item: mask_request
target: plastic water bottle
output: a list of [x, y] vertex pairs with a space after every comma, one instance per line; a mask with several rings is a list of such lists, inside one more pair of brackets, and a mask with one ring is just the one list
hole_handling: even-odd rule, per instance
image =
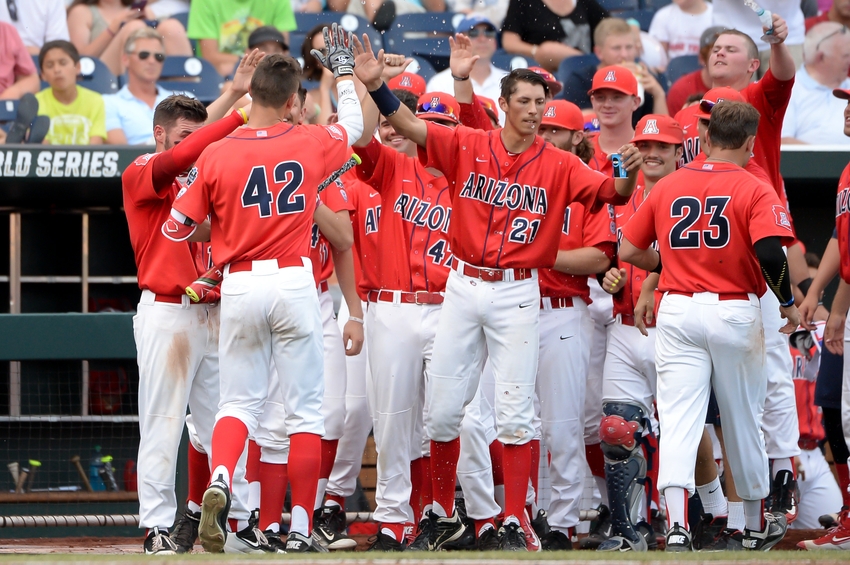
[[95, 448], [95, 452], [93, 457], [91, 460], [88, 475], [89, 473], [89, 481], [94, 492], [95, 491], [105, 491], [106, 487], [101, 477], [100, 470], [103, 465], [101, 450], [101, 446], [97, 445]]
[[744, 4], [756, 13], [763, 28], [767, 29], [761, 39], [767, 43], [780, 43], [782, 40], [774, 35], [772, 16], [771, 12], [763, 8], [753, 0], [745, 0]]

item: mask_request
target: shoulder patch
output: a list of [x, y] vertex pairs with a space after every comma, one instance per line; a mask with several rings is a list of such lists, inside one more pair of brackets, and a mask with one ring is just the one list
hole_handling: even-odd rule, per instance
[[196, 179], [198, 174], [198, 170], [196, 166], [194, 166], [190, 171], [187, 177], [186, 184], [187, 187], [189, 187], [194, 183]]
[[787, 212], [783, 206], [779, 205], [774, 205], [773, 209], [776, 225], [786, 228], [790, 230], [791, 228], [791, 224]]
[[138, 166], [144, 166], [158, 153], [150, 153], [139, 156], [135, 159], [134, 164]]
[[344, 141], [344, 134], [340, 126], [334, 124], [331, 125], [325, 126], [326, 131], [328, 132], [331, 137], [339, 141]]

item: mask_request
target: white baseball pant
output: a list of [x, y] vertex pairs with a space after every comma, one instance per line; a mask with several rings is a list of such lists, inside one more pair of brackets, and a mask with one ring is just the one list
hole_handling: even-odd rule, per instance
[[461, 425], [460, 442], [460, 453], [457, 469], [457, 478], [463, 492], [467, 513], [470, 518], [483, 520], [496, 517], [502, 511], [495, 499], [492, 465], [489, 450], [489, 445], [495, 435], [494, 421], [490, 415], [491, 409], [480, 386], [472, 401], [466, 406]]
[[809, 450], [801, 450], [800, 460], [805, 476], [798, 475], [798, 484], [800, 491], [797, 519], [788, 527], [798, 529], [817, 529], [821, 528], [818, 518], [822, 515], [829, 513], [837, 513], [841, 510], [842, 498], [840, 490], [820, 448]]
[[347, 383], [345, 350], [341, 331], [338, 325], [334, 310], [333, 298], [330, 292], [319, 292], [319, 301], [322, 321], [324, 354], [324, 393], [322, 405], [322, 412], [325, 428], [324, 440], [337, 440], [341, 438], [345, 429], [346, 395]]
[[578, 524], [586, 464], [583, 440], [585, 393], [593, 334], [593, 322], [584, 301], [577, 297], [572, 298], [573, 306], [553, 309], [551, 299], [543, 297], [540, 315], [539, 367], [536, 382], [536, 391], [539, 402], [543, 439], [551, 456], [549, 471], [551, 490], [548, 517], [551, 528], [564, 532]]
[[595, 276], [590, 276], [588, 282], [592, 302], [587, 307], [594, 324], [591, 341], [591, 352], [587, 375], [587, 383], [585, 397], [584, 443], [588, 445], [600, 444], [599, 428], [602, 417], [602, 398], [603, 376], [609, 330], [614, 322], [613, 311], [613, 297], [602, 289]]
[[192, 412], [197, 434], [204, 452], [210, 453], [212, 429], [219, 397], [219, 369], [218, 346], [220, 307], [216, 304], [191, 304], [187, 295], [179, 305], [155, 301], [155, 294], [144, 289], [133, 322], [139, 370], [139, 416], [140, 442], [137, 462], [140, 528], [171, 527], [177, 510], [175, 487], [175, 472], [187, 406]]
[[459, 437], [464, 407], [472, 401], [478, 389], [485, 354], [491, 358], [495, 383], [495, 408], [498, 439], [508, 445], [521, 445], [534, 438], [533, 409], [534, 382], [537, 372], [539, 340], [538, 326], [540, 298], [536, 268], [528, 280], [489, 282], [463, 275], [453, 268], [448, 277], [445, 300], [439, 322], [431, 367], [431, 384], [427, 400], [428, 412], [426, 427], [429, 437], [434, 441], [447, 442]]
[[770, 488], [767, 457], [758, 419], [763, 407], [767, 384], [764, 372], [764, 329], [758, 297], [751, 293], [749, 300], [721, 300], [715, 293], [699, 293], [692, 296], [666, 294], [662, 300], [658, 315], [656, 338], [657, 391], [656, 400], [661, 430], [659, 452], [659, 492], [671, 486], [694, 492], [694, 468], [699, 441], [703, 430], [710, 392], [713, 386], [723, 420], [728, 466], [735, 478], [739, 496], [746, 501], [765, 498]]
[[655, 357], [656, 328], [647, 328], [649, 336], [642, 335], [639, 329], [618, 322], [612, 325], [609, 330], [607, 355], [605, 360], [602, 396], [602, 402], [621, 402], [638, 404], [653, 424], [654, 431], [658, 431], [657, 421], [654, 415], [654, 403], [657, 379]]
[[844, 340], [845, 350], [845, 354], [843, 357], [843, 373], [841, 403], [841, 416], [844, 435], [847, 445], [850, 445], [850, 354], [846, 353], [850, 350], [850, 317], [848, 317], [845, 324]]

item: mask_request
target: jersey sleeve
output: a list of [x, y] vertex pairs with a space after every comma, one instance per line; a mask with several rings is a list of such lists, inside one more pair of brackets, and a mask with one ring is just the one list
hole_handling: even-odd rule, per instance
[[483, 106], [477, 96], [473, 93], [473, 99], [472, 103], [460, 103], [460, 121], [464, 126], [487, 131], [494, 129], [493, 125]]
[[580, 202], [592, 213], [600, 210], [604, 202], [620, 205], [627, 202], [629, 197], [622, 197], [615, 191], [613, 179], [589, 167], [576, 157], [572, 161], [568, 175], [568, 179], [572, 200]]
[[585, 214], [584, 218], [583, 233], [583, 246], [588, 247], [598, 246], [604, 244], [609, 244], [616, 243], [616, 224], [614, 218], [613, 207], [610, 205], [605, 205], [598, 211]]
[[425, 150], [419, 147], [419, 158], [423, 165], [436, 168], [444, 174], [451, 183], [455, 180], [457, 170], [459, 149], [459, 138], [465, 131], [475, 131], [462, 125], [454, 129], [447, 126], [427, 121], [427, 141]]
[[187, 189], [179, 194], [172, 207], [197, 223], [201, 223], [209, 216], [210, 206], [210, 183], [216, 176], [215, 171], [210, 171], [206, 161], [207, 154], [203, 154], [199, 159], [195, 167], [190, 171], [187, 183]]
[[749, 212], [750, 216], [749, 229], [750, 241], [754, 243], [767, 237], [777, 236], [781, 238], [783, 245], [789, 245], [794, 241], [794, 235], [789, 214], [775, 193], [769, 185], [762, 183], [758, 183], [758, 188], [755, 190]]
[[324, 126], [306, 126], [313, 128], [316, 138], [322, 146], [322, 151], [325, 169], [323, 176], [325, 179], [338, 169], [347, 161], [350, 156], [349, 148], [346, 130], [340, 126], [335, 124]]
[[137, 206], [141, 206], [148, 202], [162, 200], [170, 193], [164, 190], [157, 191], [154, 187], [153, 180], [153, 161], [159, 157], [160, 153], [149, 153], [137, 157], [131, 165], [127, 167], [122, 176], [122, 188], [125, 196]]
[[784, 116], [785, 111], [789, 103], [794, 82], [793, 78], [787, 81], [780, 81], [776, 79], [769, 68], [760, 81], [751, 86], [756, 89], [758, 96], [762, 97], [766, 104], [756, 105], [757, 109], [767, 114], [762, 117], [772, 120], [778, 114]]
[[355, 209], [353, 200], [345, 189], [343, 184], [339, 179], [327, 187], [327, 189], [320, 193], [320, 197], [322, 201], [329, 209], [335, 213], [345, 210], [350, 212]]
[[658, 193], [658, 186], [656, 186], [649, 196], [627, 222], [622, 229], [623, 237], [639, 249], [647, 249], [658, 239], [656, 231], [655, 221], [656, 197]]
[[371, 186], [379, 193], [383, 193], [385, 186], [384, 181], [390, 182], [394, 177], [397, 151], [382, 145], [374, 136], [366, 147], [355, 147], [355, 151], [361, 158], [362, 163], [356, 167], [358, 178]]

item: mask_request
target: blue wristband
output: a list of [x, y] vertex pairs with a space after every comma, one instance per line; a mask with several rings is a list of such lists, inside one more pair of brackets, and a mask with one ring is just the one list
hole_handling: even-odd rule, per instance
[[795, 300], [793, 296], [789, 299], [791, 300], [784, 304], [780, 304], [781, 307], [786, 308], [791, 306], [795, 304]]
[[379, 111], [383, 116], [387, 117], [391, 116], [397, 112], [401, 104], [400, 100], [395, 96], [385, 82], [377, 90], [369, 92]]

